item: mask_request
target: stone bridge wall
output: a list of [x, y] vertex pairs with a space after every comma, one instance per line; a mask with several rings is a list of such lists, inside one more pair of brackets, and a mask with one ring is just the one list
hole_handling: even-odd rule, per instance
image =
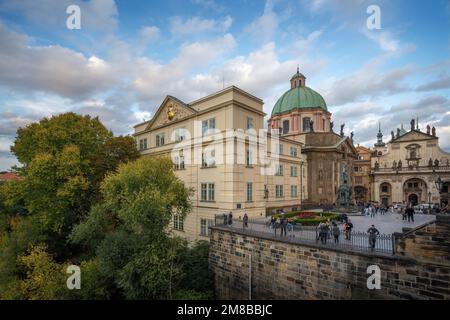
[[[397, 237], [396, 256], [379, 255], [352, 252], [347, 250], [323, 248], [319, 246], [294, 244], [268, 238], [251, 236], [221, 227], [212, 227], [210, 246], [210, 266], [215, 275], [216, 294], [218, 299], [249, 299], [249, 255], [251, 255], [251, 269], [252, 299], [450, 299], [450, 217], [438, 217], [435, 222]], [[381, 290], [367, 290], [367, 267], [375, 264], [381, 268]]]

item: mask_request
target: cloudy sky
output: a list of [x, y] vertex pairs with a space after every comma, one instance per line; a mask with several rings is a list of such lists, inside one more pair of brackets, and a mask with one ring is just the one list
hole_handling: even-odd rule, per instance
[[[450, 152], [450, 2], [446, 0], [420, 1], [308, 0], [256, 0], [252, 1], [186, 0], [145, 1], [131, 0], [0, 0], [0, 170], [5, 170], [17, 162], [9, 152], [17, 128], [44, 117], [70, 111], [97, 116], [116, 134], [130, 134], [134, 124], [150, 118], [166, 94], [170, 94], [188, 102], [233, 84], [263, 99], [265, 112], [269, 114], [278, 97], [289, 88], [289, 79], [295, 73], [297, 64], [308, 79], [306, 84], [323, 95], [333, 115], [336, 126], [346, 122], [346, 134], [354, 130], [356, 142], [370, 147], [374, 142], [380, 121], [386, 139], [402, 122], [408, 129], [410, 119], [418, 117], [422, 130], [429, 124], [436, 127], [442, 148]], [[71, 30], [66, 27], [67, 7], [74, 4], [81, 8], [81, 30]], [[367, 9], [373, 3], [381, 8], [381, 29], [368, 30], [366, 23], [368, 16]]]

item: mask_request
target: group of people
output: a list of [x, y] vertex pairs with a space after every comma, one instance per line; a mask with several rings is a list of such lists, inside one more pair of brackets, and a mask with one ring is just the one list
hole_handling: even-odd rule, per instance
[[279, 227], [281, 232], [281, 236], [287, 236], [287, 231], [291, 232], [293, 229], [293, 224], [286, 217], [282, 216], [278, 218], [272, 216], [269, 225], [269, 229], [271, 229], [275, 234], [276, 236], [278, 227]]
[[[326, 244], [327, 240], [333, 236], [335, 244], [338, 244], [341, 232], [341, 231], [336, 221], [321, 222], [318, 226], [317, 229], [317, 241], [321, 241], [322, 244]], [[343, 231], [345, 235], [345, 240], [351, 240], [351, 232], [353, 228], [353, 225], [350, 219], [346, 218], [344, 222]]]
[[384, 206], [380, 206], [372, 204], [365, 205], [363, 211], [366, 216], [370, 216], [371, 218], [375, 217], [376, 214], [385, 215], [387, 212], [392, 213], [393, 213], [393, 207], [389, 207], [389, 208]]
[[[233, 215], [231, 211], [228, 214], [226, 213], [223, 214], [223, 224], [231, 226], [233, 223]], [[249, 218], [247, 214], [248, 213], [244, 213], [243, 220], [243, 228], [248, 228], [248, 224]]]
[[402, 220], [410, 222], [414, 222], [414, 216], [415, 212], [412, 206], [410, 204], [408, 207], [404, 208], [402, 207], [400, 211], [400, 212], [402, 216]]

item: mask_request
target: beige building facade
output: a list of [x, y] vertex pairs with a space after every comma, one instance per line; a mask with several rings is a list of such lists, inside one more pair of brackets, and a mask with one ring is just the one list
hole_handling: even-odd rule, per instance
[[303, 197], [308, 195], [306, 189], [307, 173], [306, 159], [301, 150], [303, 144], [299, 141], [279, 137], [277, 132], [271, 133], [264, 130], [264, 116], [262, 100], [236, 87], [233, 86], [187, 104], [172, 96], [167, 96], [159, 107], [152, 120], [136, 125], [134, 136], [142, 156], [166, 155], [172, 158], [177, 176], [195, 192], [192, 197], [193, 211], [184, 219], [174, 216], [172, 227], [175, 232], [189, 240], [208, 239], [210, 225], [214, 224], [214, 217], [232, 211], [235, 223], [242, 223], [242, 218], [245, 212], [250, 217], [265, 217], [266, 212], [283, 208], [287, 210], [297, 209], [300, 205]]
[[439, 140], [434, 127], [427, 126], [426, 132], [421, 132], [413, 119], [410, 131], [399, 129], [395, 132], [391, 132], [391, 141], [386, 144], [377, 142], [371, 161], [372, 193], [372, 200], [385, 205], [400, 203], [407, 205], [448, 203], [448, 187], [450, 183], [450, 154], [442, 150], [439, 146]]

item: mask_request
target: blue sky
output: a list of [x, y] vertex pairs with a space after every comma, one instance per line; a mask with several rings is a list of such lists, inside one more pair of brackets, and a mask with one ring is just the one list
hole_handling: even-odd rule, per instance
[[[9, 150], [18, 128], [43, 117], [69, 111], [98, 116], [116, 134], [130, 134], [134, 124], [150, 118], [166, 94], [170, 94], [188, 102], [233, 84], [263, 99], [265, 112], [269, 114], [278, 97], [289, 88], [289, 80], [298, 65], [307, 78], [307, 85], [324, 95], [336, 125], [346, 122], [346, 134], [355, 131], [355, 141], [369, 147], [374, 143], [380, 120], [386, 140], [402, 122], [408, 129], [410, 119], [418, 117], [422, 130], [429, 124], [436, 127], [442, 148], [450, 152], [450, 2], [446, 0], [421, 1], [307, 0], [228, 1], [208, 0], [163, 1], [113, 0], [0, 0], [0, 170], [5, 170], [17, 162]], [[66, 8], [73, 3], [81, 7], [81, 30], [66, 29]], [[377, 4], [381, 11], [381, 30], [369, 30], [366, 26], [367, 6]]]

